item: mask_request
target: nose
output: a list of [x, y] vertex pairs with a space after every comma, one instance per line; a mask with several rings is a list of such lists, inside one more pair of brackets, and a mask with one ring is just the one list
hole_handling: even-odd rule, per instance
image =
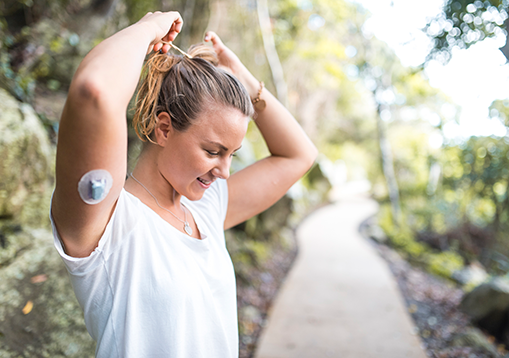
[[231, 160], [225, 158], [218, 163], [218, 165], [213, 168], [211, 172], [215, 177], [223, 179], [228, 179], [230, 175], [230, 166]]

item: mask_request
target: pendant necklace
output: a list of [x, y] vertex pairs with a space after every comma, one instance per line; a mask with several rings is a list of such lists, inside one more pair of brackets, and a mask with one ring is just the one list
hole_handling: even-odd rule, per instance
[[181, 203], [181, 204], [184, 208], [183, 209], [185, 218], [184, 221], [182, 220], [172, 212], [169, 210], [161, 206], [158, 201], [156, 197], [138, 180], [134, 177], [133, 173], [130, 173], [130, 176], [148, 192], [154, 199], [157, 205], [162, 209], [168, 212], [181, 222], [184, 224], [184, 230], [190, 237], [192, 234], [192, 229], [189, 225], [188, 221], [187, 220], [186, 210], [185, 206]]

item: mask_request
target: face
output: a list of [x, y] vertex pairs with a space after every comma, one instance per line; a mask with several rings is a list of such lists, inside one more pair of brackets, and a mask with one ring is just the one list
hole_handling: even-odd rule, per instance
[[[242, 114], [239, 110], [230, 108], [218, 108], [205, 111], [200, 116], [185, 132], [176, 132], [170, 124], [167, 128], [167, 138], [161, 138], [164, 146], [158, 157], [158, 168], [161, 173], [177, 192], [191, 200], [198, 200], [217, 178], [227, 179], [233, 154], [240, 148], [248, 126], [248, 118]], [[161, 143], [161, 139], [157, 139]]]

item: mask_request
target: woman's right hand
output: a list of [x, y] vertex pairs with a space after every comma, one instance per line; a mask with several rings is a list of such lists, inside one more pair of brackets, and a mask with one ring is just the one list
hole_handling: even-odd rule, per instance
[[168, 12], [155, 11], [154, 13], [150, 12], [137, 22], [137, 25], [150, 27], [154, 33], [154, 37], [148, 49], [148, 54], [151, 50], [156, 51], [162, 50], [163, 53], [167, 53], [170, 49], [170, 45], [161, 43], [161, 41], [168, 42], [174, 41], [176, 37], [181, 30], [183, 25], [183, 20], [179, 12], [172, 11]]

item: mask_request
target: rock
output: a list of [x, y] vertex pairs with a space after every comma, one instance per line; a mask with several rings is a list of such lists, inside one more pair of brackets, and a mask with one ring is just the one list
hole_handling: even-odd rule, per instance
[[40, 116], [43, 116], [49, 123], [55, 127], [55, 131], [61, 116], [67, 96], [67, 93], [62, 91], [51, 91], [47, 90], [37, 89], [34, 98], [34, 108]]
[[50, 180], [53, 172], [54, 150], [51, 146], [45, 129], [40, 122], [32, 107], [27, 104], [20, 103], [0, 87], [0, 145], [0, 175], [2, 179], [0, 183], [0, 219], [11, 219], [20, 224], [29, 223], [31, 227], [42, 226], [47, 226], [48, 218], [51, 185]]
[[453, 272], [452, 277], [454, 280], [463, 285], [478, 285], [487, 279], [489, 275], [485, 271], [483, 266], [478, 261], [474, 261], [468, 266], [461, 270], [455, 271]]
[[45, 229], [39, 229], [22, 233], [29, 238], [30, 246], [24, 250], [11, 263], [0, 268], [0, 337], [0, 357], [94, 357], [95, 344], [89, 335], [84, 324], [82, 311], [73, 292], [72, 287], [65, 268], [53, 245], [52, 233]]
[[460, 309], [469, 315], [474, 320], [479, 320], [496, 311], [506, 311], [509, 307], [509, 279], [499, 277], [495, 277], [489, 281], [478, 286], [464, 296], [460, 305]]
[[506, 334], [509, 329], [508, 323], [509, 311], [509, 279], [502, 277], [496, 277], [478, 286], [464, 296], [459, 306], [462, 311], [468, 314], [476, 325], [484, 329], [497, 338], [504, 341]]
[[465, 330], [465, 331], [455, 335], [451, 339], [451, 346], [455, 346], [460, 347], [464, 346], [471, 347], [475, 347], [491, 353], [498, 357], [498, 353], [496, 347], [490, 342], [486, 336], [480, 329], [476, 328], [469, 328]]

